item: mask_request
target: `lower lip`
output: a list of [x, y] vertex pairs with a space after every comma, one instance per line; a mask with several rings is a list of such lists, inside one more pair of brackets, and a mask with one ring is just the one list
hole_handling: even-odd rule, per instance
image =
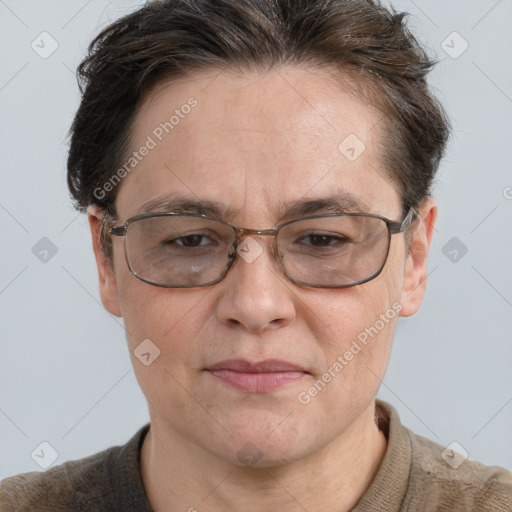
[[262, 393], [275, 390], [304, 377], [305, 373], [297, 371], [271, 372], [250, 373], [231, 371], [233, 370], [212, 370], [208, 372], [218, 379], [238, 389], [252, 393]]

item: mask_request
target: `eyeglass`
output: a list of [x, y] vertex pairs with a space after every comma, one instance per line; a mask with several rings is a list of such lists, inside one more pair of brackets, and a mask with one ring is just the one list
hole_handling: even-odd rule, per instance
[[351, 213], [315, 215], [287, 221], [274, 229], [258, 230], [236, 227], [225, 221], [201, 214], [172, 212], [141, 214], [130, 218], [122, 225], [108, 227], [107, 233], [114, 236], [124, 237], [124, 252], [129, 269], [136, 278], [154, 286], [174, 288], [188, 288], [212, 285], [222, 280], [236, 261], [238, 255], [249, 262], [262, 251], [261, 246], [253, 239], [247, 239], [248, 235], [273, 236], [271, 250], [283, 272], [293, 283], [310, 287], [329, 288], [343, 288], [362, 284], [378, 277], [385, 265], [389, 252], [391, 235], [403, 232], [414, 223], [418, 215], [412, 207], [401, 222], [394, 222], [380, 215], [367, 213]]

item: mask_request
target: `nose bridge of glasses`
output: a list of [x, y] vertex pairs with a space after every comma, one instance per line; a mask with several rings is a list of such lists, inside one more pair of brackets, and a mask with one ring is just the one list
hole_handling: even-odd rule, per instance
[[266, 237], [264, 236], [275, 238], [280, 230], [274, 228], [272, 229], [260, 230], [249, 228], [234, 227], [235, 231], [236, 241], [237, 245], [243, 242], [243, 240], [249, 237], [253, 236], [262, 237]]
[[244, 238], [251, 235], [264, 236], [276, 236], [279, 230], [274, 228], [273, 229], [259, 230], [250, 228], [246, 228], [236, 227], [235, 229], [237, 238]]
[[[277, 240], [277, 234], [279, 233], [279, 229], [274, 228], [272, 229], [260, 230], [248, 228], [235, 227], [235, 246], [238, 247], [248, 238], [256, 237], [270, 237], [270, 248], [271, 254], [275, 256], [276, 251], [275, 251]], [[257, 242], [262, 248], [263, 250], [263, 246], [258, 242]]]

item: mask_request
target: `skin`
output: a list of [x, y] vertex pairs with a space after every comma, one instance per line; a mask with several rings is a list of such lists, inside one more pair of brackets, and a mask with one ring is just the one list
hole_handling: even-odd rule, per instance
[[[121, 238], [113, 238], [113, 266], [106, 262], [99, 241], [103, 212], [92, 206], [88, 214], [98, 269], [101, 299], [110, 313], [124, 318], [135, 374], [148, 402], [151, 426], [141, 452], [142, 476], [148, 497], [155, 511], [202, 510], [214, 511], [297, 510], [349, 511], [367, 489], [385, 455], [386, 439], [374, 422], [375, 397], [387, 366], [396, 320], [391, 320], [307, 406], [298, 402], [299, 393], [307, 390], [350, 346], [352, 341], [398, 301], [401, 317], [416, 313], [424, 297], [427, 257], [437, 212], [436, 202], [427, 197], [419, 209], [420, 219], [415, 223], [411, 250], [407, 252], [404, 234], [393, 235], [388, 260], [380, 276], [367, 283], [344, 289], [324, 289], [299, 286], [286, 279], [272, 258], [270, 237], [254, 237], [265, 251], [252, 264], [239, 259], [222, 282], [204, 288], [168, 289], [148, 285], [131, 276], [124, 258]], [[398, 189], [384, 169], [378, 149], [384, 135], [381, 113], [339, 86], [324, 73], [291, 67], [268, 72], [238, 74], [214, 71], [157, 86], [143, 101], [133, 125], [132, 150], [139, 148], [156, 127], [193, 95], [199, 104], [123, 179], [116, 202], [120, 225], [139, 212], [144, 202], [175, 192], [196, 199], [222, 201], [233, 213], [225, 219], [237, 226], [267, 230], [282, 222], [279, 206], [289, 202], [328, 195], [341, 187], [368, 205], [368, 211], [398, 221], [403, 215]], [[235, 357], [255, 361], [278, 359], [293, 363], [308, 371], [300, 379], [269, 393], [246, 393], [221, 382], [203, 369], [214, 363]], [[367, 146], [362, 155], [352, 163], [337, 148], [349, 134], [356, 134]], [[147, 337], [162, 351], [153, 364], [145, 367], [133, 354], [134, 349]], [[236, 453], [249, 443], [256, 448], [261, 458], [254, 467], [246, 467]]]

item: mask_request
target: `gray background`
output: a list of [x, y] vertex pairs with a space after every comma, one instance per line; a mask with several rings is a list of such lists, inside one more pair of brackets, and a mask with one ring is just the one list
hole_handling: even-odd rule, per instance
[[[1, 153], [0, 221], [2, 232], [0, 267], [1, 358], [0, 365], [0, 477], [40, 469], [34, 450], [42, 464], [51, 462], [52, 450], [39, 444], [45, 440], [59, 453], [55, 464], [92, 454], [109, 446], [126, 442], [148, 418], [145, 400], [135, 380], [125, 343], [122, 321], [107, 314], [99, 300], [96, 271], [85, 217], [74, 212], [65, 185], [66, 135], [79, 99], [74, 72], [90, 40], [103, 26], [141, 4], [134, 1], [0, 0], [0, 65]], [[412, 318], [399, 320], [391, 362], [378, 396], [394, 404], [406, 426], [446, 446], [456, 440], [474, 459], [512, 469], [512, 342], [512, 0], [430, 0], [426, 2], [403, 0], [393, 4], [411, 13], [410, 25], [441, 61], [430, 80], [453, 120], [455, 130], [448, 154], [440, 169], [435, 192], [441, 211], [429, 263], [428, 293], [421, 311]], [[40, 34], [46, 30], [59, 45], [53, 54], [44, 59], [31, 48], [32, 41], [40, 53], [51, 50], [52, 40]], [[54, 255], [47, 241], [38, 242], [46, 236], [58, 251]]]

